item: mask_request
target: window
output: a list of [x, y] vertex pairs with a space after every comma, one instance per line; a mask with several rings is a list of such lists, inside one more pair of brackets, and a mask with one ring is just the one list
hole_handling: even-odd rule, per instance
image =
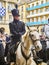
[[46, 2], [49, 2], [49, 0], [46, 0]]
[[30, 15], [30, 11], [29, 10], [26, 14], [26, 15]]
[[40, 13], [40, 9], [38, 9], [38, 13]]
[[33, 1], [35, 0], [31, 0], [29, 1]]
[[36, 18], [37, 23], [38, 22], [38, 18]]
[[49, 11], [49, 8], [47, 6], [45, 10], [45, 11]]
[[23, 19], [23, 12], [21, 15], [21, 19]]
[[49, 8], [48, 6], [48, 10], [49, 12]]
[[30, 8], [30, 5], [28, 3], [27, 8]]
[[44, 21], [44, 16], [42, 16], [42, 21]]
[[30, 11], [30, 15], [32, 15], [32, 11]]
[[34, 20], [35, 23], [37, 21], [35, 17]]
[[40, 9], [40, 13], [43, 12], [43, 9]]
[[35, 14], [35, 11], [33, 9], [32, 14]]
[[32, 7], [32, 4], [30, 4], [30, 7]]
[[45, 17], [45, 20], [49, 20], [46, 18], [48, 18], [47, 14]]
[[34, 5], [35, 4], [32, 4], [32, 8]]
[[36, 4], [38, 7], [38, 2]]
[[10, 11], [14, 8], [14, 4], [9, 3], [8, 6], [8, 10]]
[[2, 6], [2, 2], [0, 2], [0, 9]]
[[38, 13], [38, 9], [37, 8], [36, 13]]
[[31, 17], [30, 22], [32, 22], [32, 18]]
[[43, 4], [43, 1], [41, 1], [41, 4]]
[[40, 17], [38, 17], [38, 21], [40, 21]]
[[2, 21], [3, 17], [0, 16], [0, 21]]
[[18, 1], [20, 0], [16, 0]]
[[9, 21], [12, 21], [12, 15], [9, 15]]
[[23, 5], [21, 8], [21, 11], [23, 11]]
[[34, 18], [32, 18], [32, 22], [34, 22]]

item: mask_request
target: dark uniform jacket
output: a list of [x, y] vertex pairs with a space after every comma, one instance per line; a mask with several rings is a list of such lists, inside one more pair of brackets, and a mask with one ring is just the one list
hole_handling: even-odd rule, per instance
[[0, 42], [0, 63], [3, 62], [4, 62], [4, 50], [5, 52], [1, 39]]
[[14, 42], [15, 43], [19, 41], [21, 37], [25, 32], [25, 24], [22, 22], [18, 20], [13, 19], [15, 20], [14, 21], [10, 23], [9, 24], [10, 32], [12, 35], [12, 39]]

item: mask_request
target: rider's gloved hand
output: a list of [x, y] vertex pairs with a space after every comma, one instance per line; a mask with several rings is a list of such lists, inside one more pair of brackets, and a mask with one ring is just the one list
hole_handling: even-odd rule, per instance
[[19, 31], [19, 35], [21, 36], [22, 35]]
[[23, 35], [21, 34], [23, 33], [19, 32], [20, 35]]
[[4, 57], [5, 61], [6, 63], [7, 61], [7, 57]]

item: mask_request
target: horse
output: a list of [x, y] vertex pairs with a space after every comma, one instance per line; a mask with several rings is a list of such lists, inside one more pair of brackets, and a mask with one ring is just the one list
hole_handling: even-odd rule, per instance
[[[21, 40], [22, 42], [19, 45], [15, 53], [16, 54], [16, 65], [36, 65], [35, 61], [33, 60], [33, 55], [32, 55], [32, 52], [31, 52], [32, 46], [34, 46], [36, 51], [40, 51], [42, 49], [42, 46], [40, 42], [40, 37], [39, 37], [39, 33], [37, 32], [36, 28], [31, 28], [29, 27], [29, 30], [27, 29], [26, 33], [23, 35]], [[31, 30], [29, 31], [29, 30]]]

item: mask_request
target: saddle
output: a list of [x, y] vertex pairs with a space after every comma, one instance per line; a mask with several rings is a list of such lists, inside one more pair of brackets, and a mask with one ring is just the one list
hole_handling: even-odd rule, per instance
[[11, 44], [9, 50], [10, 54], [15, 54], [15, 52], [17, 49], [20, 43], [20, 42], [15, 43], [17, 44]]
[[19, 41], [17, 44], [11, 44], [13, 43], [9, 44], [9, 46], [7, 56], [7, 61], [10, 62], [15, 62], [16, 60], [16, 54], [15, 53], [20, 43]]

